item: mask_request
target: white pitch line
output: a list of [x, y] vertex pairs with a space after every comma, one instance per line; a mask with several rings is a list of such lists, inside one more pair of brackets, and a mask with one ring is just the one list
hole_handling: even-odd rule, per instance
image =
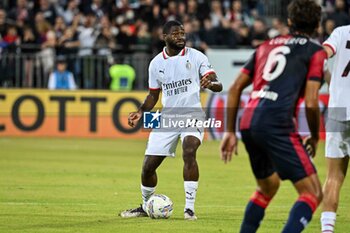
[[37, 206], [46, 205], [56, 205], [73, 206], [95, 206], [98, 204], [92, 203], [49, 203], [31, 202], [0, 202], [0, 205], [39, 205]]

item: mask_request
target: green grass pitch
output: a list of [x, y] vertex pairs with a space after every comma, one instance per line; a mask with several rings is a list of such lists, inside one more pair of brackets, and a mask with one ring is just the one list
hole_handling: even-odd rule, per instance
[[[197, 155], [200, 168], [200, 183], [196, 203], [196, 213], [199, 219], [195, 222], [183, 221], [184, 193], [183, 189], [181, 152], [178, 147], [177, 158], [167, 158], [158, 171], [158, 181], [157, 193], [167, 194], [174, 201], [174, 212], [172, 218], [165, 220], [153, 220], [148, 218], [122, 219], [116, 213], [128, 208], [135, 207], [141, 203], [140, 186], [140, 172], [146, 140], [129, 140], [57, 139], [44, 139], [0, 138], [0, 232], [9, 233], [13, 232], [26, 233], [76, 232], [93, 233], [97, 232], [106, 233], [176, 232], [238, 232], [244, 209], [248, 199], [254, 190], [255, 184], [250, 168], [247, 155], [242, 144], [239, 145], [239, 156], [233, 158], [232, 162], [225, 165], [219, 158], [219, 142], [205, 141]], [[289, 210], [298, 196], [288, 181], [287, 181], [282, 184], [278, 194], [269, 207], [259, 233], [271, 233], [280, 232], [287, 218]], [[350, 233], [350, 180], [347, 179], [342, 189], [341, 200], [336, 227], [336, 233]], [[317, 157], [315, 161], [323, 183], [325, 175], [324, 143], [320, 143]], [[305, 232], [314, 233], [320, 232], [319, 220], [320, 216], [320, 209], [318, 209], [312, 221]]]

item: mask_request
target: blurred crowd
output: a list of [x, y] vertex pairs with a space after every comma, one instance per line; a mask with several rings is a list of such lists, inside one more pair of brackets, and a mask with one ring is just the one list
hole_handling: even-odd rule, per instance
[[[162, 25], [168, 20], [177, 19], [183, 22], [187, 33], [188, 45], [204, 51], [210, 46], [222, 46], [228, 48], [235, 48], [241, 46], [256, 47], [267, 38], [288, 33], [285, 15], [268, 19], [264, 16], [265, 0], [217, 0], [209, 1], [203, 0], [171, 1], [159, 0], [12, 0], [0, 7], [0, 48], [6, 48], [10, 46], [21, 46], [21, 53], [31, 53], [34, 49], [55, 48], [56, 55], [77, 54], [81, 56], [94, 54], [101, 55], [110, 54], [113, 49], [120, 49], [126, 52], [130, 52], [136, 47], [155, 53], [161, 50], [163, 46], [161, 38]], [[350, 0], [324, 0], [322, 3], [325, 16], [316, 38], [323, 42], [335, 27], [350, 23]], [[288, 0], [284, 0], [282, 4], [288, 4]]]

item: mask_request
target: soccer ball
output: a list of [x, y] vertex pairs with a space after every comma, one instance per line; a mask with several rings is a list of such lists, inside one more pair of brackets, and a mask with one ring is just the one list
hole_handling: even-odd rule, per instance
[[165, 195], [161, 194], [153, 194], [149, 199], [146, 204], [146, 211], [149, 217], [155, 219], [164, 218], [168, 218], [172, 215], [173, 209], [173, 203], [170, 198]]

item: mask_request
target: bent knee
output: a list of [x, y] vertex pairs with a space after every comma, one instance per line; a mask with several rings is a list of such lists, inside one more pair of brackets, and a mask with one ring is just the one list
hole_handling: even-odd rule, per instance
[[154, 174], [155, 170], [153, 167], [154, 166], [147, 165], [149, 166], [145, 165], [147, 166], [143, 166], [142, 171], [142, 176], [149, 176]]
[[259, 184], [258, 189], [258, 191], [262, 192], [264, 195], [269, 197], [272, 198], [274, 197], [278, 190], [280, 185], [280, 181], [279, 180], [275, 180], [277, 181], [270, 182], [266, 184]]
[[196, 155], [196, 151], [197, 149], [193, 147], [186, 147], [188, 148], [184, 148], [183, 151], [184, 159], [188, 158], [189, 159], [195, 158], [193, 157]]

